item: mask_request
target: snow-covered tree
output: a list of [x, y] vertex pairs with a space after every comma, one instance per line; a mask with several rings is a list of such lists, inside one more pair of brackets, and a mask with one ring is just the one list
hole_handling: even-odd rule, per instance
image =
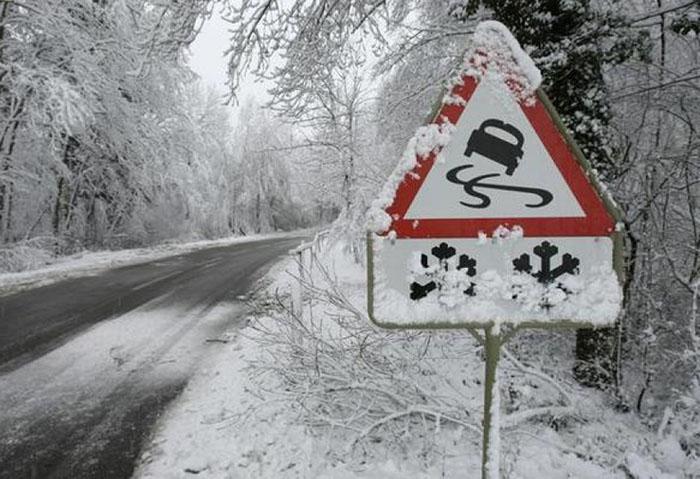
[[[648, 31], [629, 29], [629, 20], [614, 9], [615, 3], [605, 10], [598, 8], [589, 0], [579, 0], [564, 2], [534, 2], [519, 0], [496, 1], [484, 0], [471, 0], [463, 6], [462, 15], [474, 14], [481, 5], [491, 11], [495, 19], [505, 24], [529, 53], [543, 74], [543, 87], [586, 157], [605, 178], [619, 174], [620, 152], [615, 150], [611, 125], [612, 115], [609, 92], [604, 77], [604, 68], [625, 62], [634, 56], [645, 57], [648, 50]], [[576, 353], [578, 361], [575, 370], [578, 380], [586, 384], [612, 383], [616, 375], [614, 368], [617, 363], [616, 357], [615, 329], [578, 330]]]
[[229, 217], [231, 184], [226, 179], [235, 178], [235, 153], [231, 143], [232, 128], [225, 108], [215, 96], [201, 93], [193, 84], [197, 78], [185, 65], [184, 49], [194, 38], [213, 7], [211, 1], [81, 0], [31, 0], [21, 3], [3, 2], [0, 8], [0, 118], [0, 242], [10, 247], [21, 240], [63, 253], [77, 248], [141, 244], [181, 235], [217, 236], [232, 232]]
[[[667, 353], [677, 331], [690, 331], [685, 327], [676, 330], [659, 326], [688, 316], [692, 308], [697, 246], [694, 233], [696, 136], [697, 110], [697, 2], [644, 0], [630, 2], [483, 0], [402, 2], [362, 0], [336, 3], [295, 1], [285, 3], [250, 0], [230, 9], [229, 16], [233, 29], [230, 57], [231, 86], [235, 89], [243, 73], [249, 70], [276, 83], [278, 91], [296, 92], [288, 98], [300, 112], [312, 104], [302, 92], [342, 64], [349, 50], [375, 53], [375, 71], [382, 75], [376, 118], [371, 121], [376, 132], [374, 150], [395, 159], [414, 130], [429, 117], [445, 78], [460, 60], [476, 22], [493, 17], [509, 27], [543, 72], [544, 88], [584, 152], [610, 186], [625, 212], [629, 242], [625, 310], [619, 329], [596, 332], [584, 331], [578, 334], [578, 378], [586, 384], [616, 383], [619, 391], [640, 380], [632, 389], [645, 391], [649, 367], [653, 360], [645, 351], [657, 351], [659, 357]], [[666, 345], [641, 341], [639, 331], [666, 331]], [[357, 33], [362, 32], [363, 42], [355, 42]]]

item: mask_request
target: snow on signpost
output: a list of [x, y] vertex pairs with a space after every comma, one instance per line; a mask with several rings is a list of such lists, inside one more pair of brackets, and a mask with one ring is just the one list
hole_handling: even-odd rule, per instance
[[498, 450], [488, 445], [498, 444], [497, 407], [496, 369], [500, 347], [516, 330], [527, 327], [593, 327], [613, 324], [621, 306], [621, 279], [622, 235], [617, 226], [618, 213], [541, 89], [541, 74], [504, 25], [491, 21], [478, 25], [462, 71], [450, 87], [433, 122], [418, 130], [370, 212], [368, 243], [368, 304], [371, 320], [380, 327], [433, 329], [464, 328], [483, 329], [486, 358], [483, 477], [498, 477]]

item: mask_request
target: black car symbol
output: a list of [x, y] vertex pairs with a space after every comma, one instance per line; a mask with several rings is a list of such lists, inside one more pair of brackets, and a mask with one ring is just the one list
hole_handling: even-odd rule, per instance
[[[524, 138], [521, 132], [514, 126], [497, 119], [486, 119], [478, 129], [473, 131], [468, 141], [467, 147], [464, 154], [468, 157], [475, 152], [506, 167], [506, 174], [511, 176], [518, 165], [518, 160], [522, 158]], [[487, 132], [487, 128], [500, 130], [512, 136], [516, 143], [511, 142]]]

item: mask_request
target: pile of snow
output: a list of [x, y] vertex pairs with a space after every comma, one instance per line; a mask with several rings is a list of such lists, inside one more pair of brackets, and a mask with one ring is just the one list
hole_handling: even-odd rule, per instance
[[519, 101], [527, 103], [532, 100], [536, 90], [541, 85], [542, 79], [541, 73], [532, 60], [522, 48], [510, 31], [502, 24], [496, 21], [485, 21], [478, 25], [472, 38], [471, 46], [465, 56], [463, 75], [469, 76], [481, 80], [488, 74], [493, 76], [494, 80], [508, 85], [511, 91]]
[[[471, 279], [453, 269], [441, 276], [446, 284], [439, 294], [431, 294], [417, 302], [396, 290], [383, 286], [382, 275], [377, 275], [375, 302], [375, 313], [377, 317], [396, 318], [392, 323], [406, 325], [435, 323], [439, 322], [461, 324], [467, 321], [476, 324], [500, 323], [506, 318], [509, 325], [531, 322], [550, 323], [565, 320], [596, 326], [612, 325], [619, 313], [622, 296], [618, 278], [615, 272], [608, 268], [582, 278], [575, 275], [565, 274], [556, 282], [548, 284], [541, 283], [529, 273], [519, 273], [503, 276], [492, 270], [488, 270]], [[474, 297], [462, 293], [474, 282]]]

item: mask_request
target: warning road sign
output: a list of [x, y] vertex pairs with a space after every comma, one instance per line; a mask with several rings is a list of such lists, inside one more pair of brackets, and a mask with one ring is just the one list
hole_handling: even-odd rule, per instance
[[499, 420], [499, 393], [497, 367], [501, 348], [518, 329], [528, 327], [575, 327], [607, 325], [616, 320], [622, 297], [617, 271], [621, 271], [621, 232], [617, 230], [616, 209], [595, 181], [594, 175], [545, 96], [538, 88], [541, 76], [504, 25], [491, 21], [478, 24], [460, 81], [449, 90], [434, 121], [418, 130], [370, 213], [371, 231], [368, 235], [368, 309], [373, 322], [385, 328], [483, 328], [483, 335], [471, 331], [484, 345], [485, 359], [482, 478], [499, 477]]
[[378, 202], [386, 219], [370, 238], [370, 313], [376, 323], [390, 327], [458, 327], [482, 325], [495, 322], [543, 324], [562, 320], [600, 325], [612, 323], [617, 315], [621, 294], [613, 260], [619, 252], [615, 209], [597, 184], [590, 169], [545, 96], [539, 89], [524, 97], [520, 85], [505, 68], [520, 69], [524, 52], [512, 52], [513, 65], [488, 61], [489, 51], [478, 51], [479, 56], [461, 78], [447, 95], [433, 123], [423, 128], [409, 146], [410, 168], [406, 168], [406, 157], [383, 195], [391, 201]]
[[500, 90], [507, 87], [488, 80], [478, 83], [469, 77], [469, 87], [460, 91], [467, 102], [452, 134], [452, 140], [439, 154], [422, 183], [415, 182], [415, 195], [403, 218], [410, 219], [425, 219], [446, 218], [458, 220], [488, 218], [553, 218], [566, 217], [583, 218], [585, 214], [575, 196], [537, 132], [513, 96]]

